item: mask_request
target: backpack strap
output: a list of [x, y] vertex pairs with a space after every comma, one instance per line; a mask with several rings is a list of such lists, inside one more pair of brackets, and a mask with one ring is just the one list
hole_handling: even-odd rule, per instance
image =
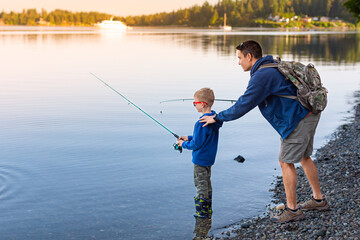
[[287, 98], [291, 99], [298, 100], [297, 96], [287, 95], [275, 95], [275, 96]]
[[[259, 67], [258, 70], [264, 68], [278, 68], [278, 63], [266, 63], [268, 64], [264, 64]], [[298, 100], [297, 96], [287, 95], [275, 95], [275, 96], [287, 98], [295, 100]]]
[[276, 68], [278, 67], [278, 63], [269, 63], [261, 65], [258, 69], [267, 68], [271, 68], [269, 67]]

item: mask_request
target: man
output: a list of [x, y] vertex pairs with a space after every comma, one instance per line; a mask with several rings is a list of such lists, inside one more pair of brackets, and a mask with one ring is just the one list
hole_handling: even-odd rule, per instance
[[[315, 131], [321, 114], [313, 114], [296, 100], [280, 96], [289, 95], [296, 96], [297, 88], [289, 81], [275, 68], [264, 68], [258, 69], [261, 65], [274, 62], [273, 57], [268, 55], [262, 58], [262, 47], [255, 41], [249, 40], [237, 46], [239, 62], [244, 71], [250, 71], [250, 78], [249, 83], [245, 92], [232, 107], [213, 116], [204, 116], [199, 120], [205, 123], [204, 126], [220, 121], [231, 121], [239, 118], [257, 106], [266, 120], [271, 124], [281, 137], [281, 144], [279, 157], [287, 201], [287, 206], [282, 214], [272, 217], [271, 220], [275, 222], [286, 222], [299, 220], [304, 218], [305, 216], [302, 210], [325, 210], [329, 209], [329, 204], [323, 196], [321, 192], [318, 177], [317, 170], [311, 158]], [[311, 199], [303, 203], [297, 204], [296, 191], [297, 178], [294, 164], [300, 162], [302, 166], [312, 189], [313, 195]]]

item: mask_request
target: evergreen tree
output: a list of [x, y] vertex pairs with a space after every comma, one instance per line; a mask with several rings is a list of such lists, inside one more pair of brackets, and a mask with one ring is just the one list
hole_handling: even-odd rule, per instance
[[254, 12], [253, 8], [252, 7], [251, 0], [248, 0], [246, 8], [246, 13], [250, 14]]
[[214, 25], [212, 26], [217, 25], [218, 25], [218, 23], [219, 15], [217, 10], [215, 10], [212, 17], [210, 21], [210, 25]]
[[358, 22], [360, 22], [360, 0], [348, 0], [348, 1], [344, 3], [344, 6], [351, 12], [353, 16], [356, 20]]
[[274, 16], [278, 15], [279, 13], [279, 4], [277, 0], [270, 0], [270, 4], [269, 5], [271, 10], [271, 14]]

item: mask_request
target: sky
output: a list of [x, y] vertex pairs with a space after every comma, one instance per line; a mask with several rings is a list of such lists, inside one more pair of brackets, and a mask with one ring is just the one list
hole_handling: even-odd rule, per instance
[[[48, 11], [56, 9], [68, 10], [73, 12], [80, 11], [94, 11], [112, 14], [118, 16], [149, 14], [161, 12], [168, 12], [182, 8], [186, 8], [196, 4], [201, 5], [206, 1], [204, 0], [0, 0], [0, 11], [10, 12], [11, 11], [19, 12], [24, 9], [35, 8], [39, 10], [44, 9]], [[218, 2], [218, 0], [208, 0], [209, 4], [214, 4]]]

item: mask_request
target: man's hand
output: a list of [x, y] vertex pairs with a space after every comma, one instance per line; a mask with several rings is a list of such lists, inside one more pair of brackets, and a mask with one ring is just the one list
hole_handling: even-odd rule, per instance
[[204, 117], [200, 118], [200, 122], [202, 123], [206, 123], [202, 126], [204, 127], [208, 125], [208, 124], [212, 124], [216, 122], [213, 117], [214, 116], [202, 116]]

